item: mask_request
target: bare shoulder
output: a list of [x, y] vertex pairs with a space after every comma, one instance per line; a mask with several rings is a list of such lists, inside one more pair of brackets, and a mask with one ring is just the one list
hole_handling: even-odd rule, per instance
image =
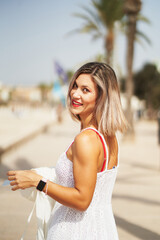
[[98, 141], [99, 139], [97, 135], [93, 130], [89, 129], [88, 129], [84, 131], [83, 131], [76, 136], [75, 141], [76, 144], [80, 144], [92, 146], [96, 145], [97, 147], [97, 143], [100, 141]]
[[97, 157], [98, 155], [100, 150], [99, 146], [99, 139], [97, 135], [93, 130], [89, 129], [88, 129], [84, 131], [83, 131], [77, 135], [74, 142], [74, 147], [73, 145], [74, 150], [82, 153], [87, 154], [91, 153], [96, 155]]

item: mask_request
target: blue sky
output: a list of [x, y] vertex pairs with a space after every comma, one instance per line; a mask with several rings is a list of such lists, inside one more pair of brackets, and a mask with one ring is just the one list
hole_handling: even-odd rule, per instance
[[[13, 86], [18, 85], [25, 85], [27, 86], [36, 85], [41, 82], [51, 83], [56, 76], [54, 72], [53, 61], [56, 60], [67, 70], [71, 69], [75, 69], [88, 60], [89, 61], [98, 54], [103, 54], [104, 50], [102, 40], [92, 41], [91, 36], [83, 34], [76, 34], [69, 36], [66, 35], [71, 31], [82, 26], [83, 22], [82, 20], [72, 16], [73, 13], [81, 11], [79, 5], [89, 5], [90, 0], [80, 1], [82, 0], [58, 0], [60, 1], [52, 0], [0, 0], [0, 79], [0, 83]], [[160, 0], [143, 0], [142, 13], [150, 19], [151, 23], [150, 26], [144, 23], [138, 25], [138, 28], [146, 34], [150, 39], [153, 44], [149, 46], [145, 42], [143, 47], [140, 45], [136, 45], [134, 64], [134, 71], [138, 70], [145, 62], [160, 61], [160, 46], [159, 42], [160, 36], [160, 31], [159, 27], [160, 17], [159, 11], [160, 7]], [[125, 63], [126, 41], [125, 37], [118, 34], [118, 39], [116, 43], [116, 61], [124, 74], [125, 71]]]

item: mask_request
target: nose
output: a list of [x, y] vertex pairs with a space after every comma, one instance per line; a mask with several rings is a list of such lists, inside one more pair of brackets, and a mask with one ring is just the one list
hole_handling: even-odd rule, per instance
[[78, 99], [80, 98], [80, 93], [79, 89], [75, 89], [74, 91], [73, 89], [72, 96], [73, 98]]

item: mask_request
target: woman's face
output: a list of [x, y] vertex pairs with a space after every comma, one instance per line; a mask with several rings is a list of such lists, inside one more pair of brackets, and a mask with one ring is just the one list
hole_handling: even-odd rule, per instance
[[70, 107], [71, 112], [75, 115], [79, 115], [81, 119], [89, 116], [90, 114], [92, 117], [94, 110], [95, 106], [97, 97], [98, 95], [98, 91], [96, 83], [92, 80], [92, 77], [88, 74], [82, 74], [78, 76], [78, 77], [75, 81], [72, 89], [70, 93], [71, 103], [71, 109]]

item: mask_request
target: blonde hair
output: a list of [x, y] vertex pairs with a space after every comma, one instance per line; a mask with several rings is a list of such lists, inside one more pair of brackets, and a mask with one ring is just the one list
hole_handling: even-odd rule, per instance
[[98, 94], [94, 111], [93, 116], [95, 119], [98, 126], [98, 130], [104, 135], [113, 136], [118, 131], [123, 132], [128, 127], [128, 123], [124, 115], [122, 108], [119, 89], [117, 79], [114, 70], [108, 65], [104, 63], [95, 62], [91, 62], [84, 65], [77, 70], [73, 76], [70, 83], [68, 92], [67, 101], [67, 105], [70, 113], [73, 119], [76, 119], [80, 121], [80, 117], [78, 115], [74, 115], [70, 110], [71, 103], [70, 98], [70, 93], [72, 89], [75, 82], [79, 75], [84, 74], [88, 74], [92, 77], [93, 81], [97, 84]]

